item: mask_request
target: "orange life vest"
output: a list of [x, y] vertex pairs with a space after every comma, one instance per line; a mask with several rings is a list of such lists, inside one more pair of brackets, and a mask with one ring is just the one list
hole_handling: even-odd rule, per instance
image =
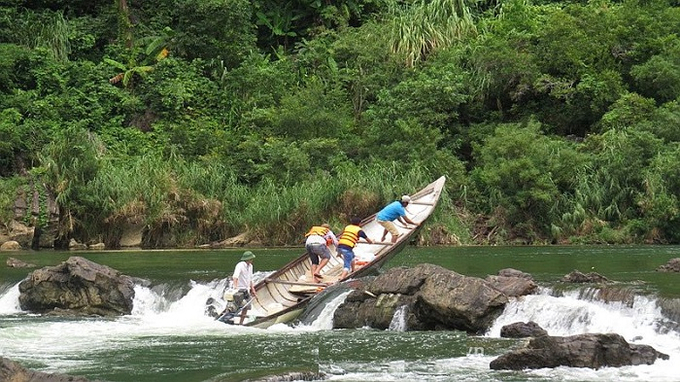
[[305, 237], [308, 237], [312, 235], [317, 235], [322, 237], [328, 233], [329, 229], [325, 227], [321, 226], [313, 226], [309, 231], [309, 232], [305, 234]]
[[352, 248], [355, 246], [359, 239], [359, 232], [363, 229], [359, 226], [350, 224], [351, 225], [346, 226], [340, 236], [339, 240], [339, 244], [342, 244]]

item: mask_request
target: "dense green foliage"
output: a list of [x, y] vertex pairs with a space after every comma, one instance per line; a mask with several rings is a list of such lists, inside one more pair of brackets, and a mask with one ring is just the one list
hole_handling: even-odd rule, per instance
[[124, 226], [142, 225], [147, 246], [188, 246], [218, 241], [244, 232], [265, 245], [297, 244], [308, 225], [328, 220], [339, 229], [351, 215], [367, 216], [399, 194], [413, 192], [443, 174], [449, 177], [444, 201], [420, 239], [425, 243], [680, 243], [680, 36], [680, 7], [669, 0], [464, 2], [457, 0], [360, 0], [338, 1], [199, 0], [31, 1], [6, 0], [0, 7], [0, 223], [9, 226], [15, 191], [38, 179], [58, 203], [60, 239], [102, 240], [115, 248]]

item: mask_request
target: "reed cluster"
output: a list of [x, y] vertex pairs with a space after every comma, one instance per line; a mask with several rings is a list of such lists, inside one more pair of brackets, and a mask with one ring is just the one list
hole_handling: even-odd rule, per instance
[[[87, 190], [87, 200], [71, 201], [75, 223], [74, 234], [82, 241], [104, 240], [109, 247], [116, 247], [122, 231], [132, 225], [143, 225], [145, 233], [145, 245], [149, 247], [188, 247], [220, 241], [230, 237], [245, 233], [249, 240], [269, 246], [301, 245], [304, 234], [310, 225], [328, 222], [336, 230], [342, 229], [353, 215], [364, 219], [374, 213], [387, 203], [404, 194], [412, 194], [435, 178], [424, 169], [413, 168], [404, 171], [398, 163], [386, 165], [375, 164], [363, 167], [346, 167], [334, 173], [320, 171], [308, 180], [285, 186], [273, 180], [266, 179], [250, 187], [238, 181], [238, 176], [227, 167], [217, 162], [189, 162], [175, 156], [166, 157], [147, 155], [122, 159], [110, 158], [102, 159], [97, 175], [84, 186]], [[422, 239], [429, 243], [440, 243], [451, 238], [446, 227], [434, 232], [436, 239]], [[439, 224], [451, 224], [453, 214], [438, 213], [433, 220]], [[450, 201], [444, 201], [445, 208], [451, 208]]]

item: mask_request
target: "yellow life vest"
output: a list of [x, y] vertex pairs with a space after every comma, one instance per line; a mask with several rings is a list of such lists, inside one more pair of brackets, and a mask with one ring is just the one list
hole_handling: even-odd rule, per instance
[[309, 231], [309, 232], [305, 234], [305, 237], [308, 237], [312, 235], [317, 235], [322, 237], [328, 233], [329, 229], [325, 227], [321, 226], [313, 226]]
[[352, 248], [355, 246], [359, 239], [359, 232], [363, 229], [359, 226], [349, 224], [351, 225], [346, 226], [340, 236], [339, 240], [339, 244], [342, 244]]

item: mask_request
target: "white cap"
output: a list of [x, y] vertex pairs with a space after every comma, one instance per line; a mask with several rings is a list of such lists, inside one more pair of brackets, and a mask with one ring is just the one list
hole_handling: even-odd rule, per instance
[[409, 203], [411, 200], [410, 196], [406, 195], [403, 195], [401, 199], [401, 202]]

